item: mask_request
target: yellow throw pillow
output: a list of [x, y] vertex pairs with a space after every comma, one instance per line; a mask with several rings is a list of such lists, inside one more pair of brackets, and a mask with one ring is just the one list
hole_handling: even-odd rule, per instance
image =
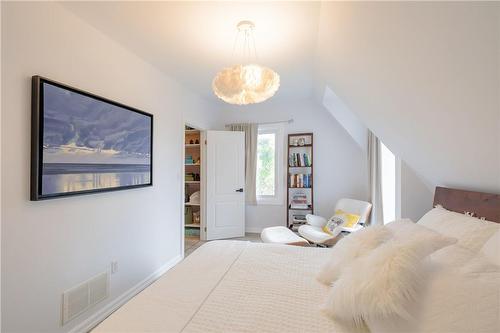
[[346, 222], [344, 226], [345, 227], [351, 228], [357, 225], [360, 220], [361, 216], [359, 215], [349, 213], [342, 210], [338, 210], [334, 213], [337, 215], [344, 215], [346, 220]]
[[323, 228], [323, 231], [335, 237], [340, 233], [342, 228], [346, 222], [345, 217], [344, 215], [338, 215], [336, 214], [330, 218], [326, 224]]
[[358, 223], [360, 219], [360, 215], [348, 213], [342, 210], [336, 210], [334, 217], [333, 215], [324, 227], [323, 226], [323, 231], [335, 237], [340, 231], [335, 228], [342, 227], [346, 227], [350, 228], [354, 227]]

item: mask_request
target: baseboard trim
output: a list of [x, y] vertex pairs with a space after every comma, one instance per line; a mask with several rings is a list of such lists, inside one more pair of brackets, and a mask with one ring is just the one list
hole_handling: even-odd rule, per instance
[[250, 227], [252, 228], [246, 228], [245, 231], [247, 233], [261, 233], [264, 228], [254, 228]]
[[88, 332], [97, 326], [98, 324], [124, 304], [155, 281], [162, 275], [183, 259], [182, 255], [178, 255], [166, 263], [157, 270], [111, 302], [106, 305], [98, 311], [71, 329], [68, 333], [75, 333]]

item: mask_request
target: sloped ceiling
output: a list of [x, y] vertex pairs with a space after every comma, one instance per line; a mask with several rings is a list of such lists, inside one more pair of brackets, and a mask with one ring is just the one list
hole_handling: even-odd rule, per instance
[[431, 186], [441, 185], [500, 192], [500, 3], [364, 2], [63, 2], [64, 7], [214, 103], [215, 108], [225, 105], [212, 95], [211, 80], [217, 71], [237, 61], [232, 51], [236, 23], [243, 19], [255, 20], [258, 52], [261, 62], [278, 71], [281, 76], [281, 87], [274, 100], [291, 103], [295, 100], [310, 98], [314, 90], [321, 105], [328, 89], [342, 105], [342, 113], [351, 112], [365, 126], [375, 132], [394, 153], [398, 155]]
[[219, 70], [241, 62], [240, 52], [233, 50], [237, 30], [235, 25], [242, 20], [252, 20], [256, 26], [254, 33], [257, 51], [258, 61], [278, 72], [281, 76], [281, 87], [274, 99], [286, 100], [307, 98], [311, 96], [317, 30], [320, 2], [240, 2], [140, 1], [97, 2], [89, 1], [79, 2], [65, 1], [61, 5], [151, 63], [183, 83], [195, 92], [222, 106], [224, 104], [212, 94], [211, 84], [215, 75]]
[[345, 103], [394, 153], [398, 155], [431, 184], [467, 188], [500, 193], [500, 4], [467, 2], [459, 3], [406, 2], [372, 3], [346, 2], [323, 2], [320, 12], [316, 87], [321, 99], [325, 86], [330, 87]]

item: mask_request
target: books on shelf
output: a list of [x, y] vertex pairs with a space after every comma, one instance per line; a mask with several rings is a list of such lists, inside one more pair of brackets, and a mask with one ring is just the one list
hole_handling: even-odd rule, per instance
[[294, 167], [309, 167], [312, 165], [310, 155], [306, 153], [293, 153], [289, 155], [289, 166]]
[[307, 222], [305, 215], [301, 214], [293, 214], [292, 216], [292, 220], [294, 224], [306, 224]]
[[296, 192], [298, 193], [294, 193], [291, 197], [290, 206], [291, 209], [308, 209], [309, 207], [307, 196], [305, 193], [301, 192]]
[[311, 188], [312, 184], [312, 179], [311, 174], [290, 174], [289, 177], [289, 187], [292, 188]]
[[185, 181], [200, 181], [200, 177], [199, 173], [185, 173]]
[[288, 134], [288, 161], [287, 169], [288, 177], [287, 181], [288, 185], [287, 192], [287, 225], [291, 230], [296, 230], [301, 226], [307, 224], [306, 215], [314, 213], [313, 194], [313, 133], [296, 133], [294, 134]]

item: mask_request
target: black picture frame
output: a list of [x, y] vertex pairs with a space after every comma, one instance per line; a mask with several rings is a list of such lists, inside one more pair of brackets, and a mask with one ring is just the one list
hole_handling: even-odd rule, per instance
[[[86, 91], [69, 86], [38, 75], [32, 76], [31, 127], [31, 165], [30, 188], [30, 200], [35, 201], [72, 196], [139, 188], [153, 186], [153, 115], [144, 111], [117, 102], [91, 93]], [[44, 102], [43, 85], [48, 84], [78, 94], [94, 99], [101, 102], [110, 104], [117, 107], [149, 117], [150, 121], [150, 144], [149, 183], [140, 184], [83, 190], [71, 192], [65, 192], [46, 194], [42, 194], [43, 182], [43, 151], [44, 129]]]

